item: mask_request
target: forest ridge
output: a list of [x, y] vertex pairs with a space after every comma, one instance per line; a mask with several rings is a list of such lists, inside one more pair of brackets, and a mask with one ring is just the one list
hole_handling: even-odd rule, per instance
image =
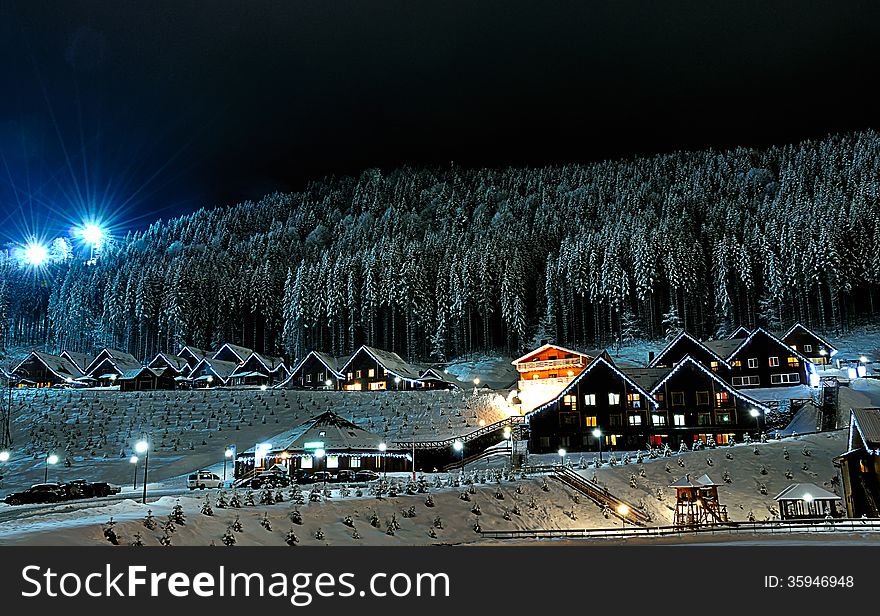
[[259, 201], [197, 211], [130, 234], [107, 248], [95, 264], [71, 258], [36, 274], [7, 254], [0, 258], [0, 317], [5, 325], [0, 346], [15, 344], [88, 352], [108, 345], [147, 358], [185, 343], [208, 349], [228, 341], [293, 360], [312, 348], [343, 356], [362, 343], [387, 348], [409, 358], [442, 360], [476, 351], [518, 352], [539, 337], [578, 347], [601, 346], [642, 337], [657, 338], [683, 327], [702, 337], [719, 335], [741, 324], [778, 327], [797, 320], [826, 330], [844, 328], [856, 319], [873, 314], [880, 269], [880, 134], [867, 131], [781, 147], [673, 153], [633, 159], [539, 168], [467, 169], [456, 167], [365, 171], [359, 178], [330, 178], [312, 183], [303, 192], [269, 195]]

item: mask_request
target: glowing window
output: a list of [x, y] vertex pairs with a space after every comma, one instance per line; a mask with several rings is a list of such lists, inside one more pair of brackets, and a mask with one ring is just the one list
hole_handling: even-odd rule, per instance
[[620, 394], [614, 393], [609, 393], [608, 395], [608, 399], [609, 405], [614, 406], [619, 405], [620, 403]]
[[327, 459], [327, 468], [338, 468], [339, 466], [339, 457], [334, 455], [332, 456], [328, 456]]
[[301, 462], [300, 467], [304, 469], [309, 469], [313, 468], [313, 458], [310, 456], [306, 456], [301, 458]]
[[673, 417], [673, 422], [675, 426], [685, 426], [685, 415], [683, 414], [674, 414]]
[[596, 404], [596, 395], [594, 394], [585, 394], [584, 397], [584, 404], [587, 406], [595, 406]]

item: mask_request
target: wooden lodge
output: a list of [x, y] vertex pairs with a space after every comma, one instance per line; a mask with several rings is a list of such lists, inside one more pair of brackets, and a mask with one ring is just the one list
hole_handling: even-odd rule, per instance
[[156, 370], [169, 370], [175, 378], [188, 377], [191, 371], [193, 366], [191, 366], [187, 359], [179, 356], [159, 353], [146, 367]]
[[597, 357], [553, 400], [538, 407], [526, 415], [529, 426], [529, 452], [551, 452], [561, 448], [571, 451], [598, 451], [600, 444], [593, 431], [601, 431], [602, 449], [640, 449], [648, 445], [678, 447], [683, 443], [690, 448], [695, 441], [726, 443], [733, 438], [740, 439], [746, 432], [757, 432], [757, 424], [750, 412], [755, 409], [762, 413], [768, 411], [765, 405], [730, 386], [724, 379], [687, 355], [673, 367], [638, 368], [616, 365], [606, 352]]
[[337, 472], [344, 469], [355, 471], [365, 469], [381, 472], [394, 472], [410, 470], [412, 458], [408, 451], [392, 448], [390, 442], [384, 452], [379, 445], [385, 442], [385, 438], [361, 428], [352, 422], [332, 412], [328, 411], [314, 417], [286, 432], [273, 437], [270, 442], [260, 444], [238, 455], [236, 466], [236, 477], [246, 476], [254, 470], [267, 469], [279, 465], [287, 469], [292, 475], [296, 470]]
[[66, 359], [74, 365], [81, 373], [86, 374], [89, 367], [94, 360], [94, 357], [86, 354], [65, 350], [61, 352], [60, 357]]
[[193, 369], [189, 377], [194, 387], [201, 388], [205, 388], [221, 386], [227, 386], [233, 374], [239, 366], [237, 363], [214, 359], [203, 358]]
[[139, 369], [143, 367], [142, 363], [129, 353], [109, 348], [104, 348], [95, 358], [89, 366], [87, 370], [87, 375], [93, 379], [100, 385], [105, 387], [114, 385], [117, 379], [122, 376], [125, 372]]
[[311, 351], [296, 365], [287, 378], [281, 385], [288, 388], [311, 389], [325, 389], [332, 390], [341, 389], [340, 382], [345, 378], [339, 369], [343, 363], [340, 358], [335, 358], [329, 354], [317, 351]]
[[842, 481], [845, 508], [848, 516], [854, 518], [859, 517], [880, 518], [880, 408], [859, 408], [851, 410], [850, 424], [847, 451], [833, 460], [839, 468]]
[[522, 409], [527, 412], [555, 398], [584, 368], [593, 358], [592, 356], [556, 345], [543, 342], [540, 347], [512, 361], [519, 374], [518, 388]]
[[263, 385], [270, 386], [283, 382], [289, 375], [289, 371], [283, 360], [280, 358], [252, 352], [238, 367], [231, 376], [230, 381], [233, 385]]
[[690, 480], [690, 474], [686, 475], [669, 486], [676, 491], [676, 501], [673, 522], [674, 526], [682, 528], [693, 528], [728, 523], [728, 517], [726, 506], [720, 504], [718, 494], [718, 484], [705, 474], [695, 480]]
[[830, 364], [838, 349], [825, 339], [800, 323], [797, 323], [786, 332], [778, 336], [784, 344], [806, 357], [813, 363], [819, 365]]
[[[724, 352], [720, 354], [702, 342], [698, 340], [686, 331], [682, 331], [658, 354], [649, 363], [650, 368], [671, 368], [688, 356], [694, 359], [714, 372], [718, 373], [727, 381], [730, 376], [730, 366], [726, 360]], [[728, 341], [729, 350], [733, 350], [738, 345], [738, 341]]]
[[344, 364], [339, 370], [343, 380], [341, 384], [343, 391], [372, 391], [446, 388], [445, 384], [434, 379], [425, 379], [421, 377], [422, 371], [419, 367], [409, 364], [396, 353], [364, 345], [357, 350]]
[[171, 369], [167, 368], [163, 369], [156, 369], [144, 367], [127, 371], [115, 381], [123, 392], [136, 391], [171, 390], [175, 389], [176, 385], [174, 373]]
[[190, 366], [190, 372], [204, 359], [209, 358], [214, 354], [212, 352], [203, 350], [192, 346], [187, 345], [184, 346], [178, 351], [177, 356], [184, 359]]
[[797, 483], [789, 486], [773, 498], [778, 503], [781, 520], [813, 519], [831, 517], [840, 517], [841, 514], [837, 507], [837, 503], [842, 499], [838, 496], [814, 484], [806, 483]]
[[33, 351], [10, 372], [17, 379], [20, 387], [26, 387], [45, 388], [59, 386], [70, 386], [75, 384], [84, 385], [84, 374], [70, 361], [63, 357], [37, 351]]

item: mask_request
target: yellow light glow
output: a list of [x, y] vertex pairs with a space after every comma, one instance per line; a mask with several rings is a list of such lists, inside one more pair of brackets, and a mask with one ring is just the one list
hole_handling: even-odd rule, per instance
[[630, 513], [630, 509], [628, 505], [622, 503], [618, 505], [616, 509], [618, 513], [622, 516], [626, 516]]

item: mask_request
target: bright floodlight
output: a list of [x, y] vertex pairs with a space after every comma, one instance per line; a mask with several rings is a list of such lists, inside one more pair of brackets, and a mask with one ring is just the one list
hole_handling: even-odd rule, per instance
[[622, 516], [625, 516], [629, 514], [630, 510], [629, 506], [623, 503], [621, 503], [616, 507], [616, 511]]
[[815, 499], [813, 497], [810, 493], [806, 493], [803, 497], [803, 500], [807, 502], [811, 502]]
[[132, 455], [129, 460], [131, 464], [137, 464], [139, 460], [138, 456], [136, 455]]
[[868, 362], [868, 358], [864, 355], [860, 357], [860, 362], [862, 363], [866, 363]]
[[387, 447], [386, 443], [382, 442], [383, 443], [380, 443], [378, 447], [379, 451], [384, 453], [387, 449]]
[[314, 453], [315, 457], [319, 458], [323, 458], [325, 454], [326, 453], [324, 449], [316, 449]]
[[505, 426], [503, 430], [503, 437], [506, 439], [510, 437], [511, 433], [511, 429], [509, 426]]
[[401, 378], [398, 376], [399, 377], [395, 377], [394, 381], [397, 385], [398, 384], [401, 382]]
[[28, 243], [24, 250], [24, 257], [27, 264], [37, 267], [43, 265], [48, 259], [49, 254], [47, 249], [44, 245], [37, 243]]
[[264, 384], [260, 386], [260, 390], [262, 391], [266, 391], [268, 387], [268, 386]]
[[10, 458], [10, 452], [8, 451], [3, 451], [1, 452], [0, 453], [0, 462], [7, 462]]
[[560, 448], [558, 451], [558, 455], [563, 458], [566, 454], [567, 453], [565, 449], [564, 448]]
[[463, 448], [463, 443], [459, 440], [458, 440], [453, 443], [453, 449], [457, 452], [461, 452]]
[[474, 385], [478, 385], [480, 384], [480, 380], [478, 376], [477, 378], [474, 378], [473, 381]]
[[752, 417], [756, 417], [760, 416], [760, 411], [757, 411], [759, 410], [753, 408], [753, 409], [750, 410], [750, 414]]
[[149, 444], [145, 439], [140, 441], [135, 444], [135, 449], [138, 453], [143, 454], [147, 452], [149, 448]]
[[232, 457], [234, 452], [233, 451], [231, 448], [227, 448], [224, 453], [224, 454], [226, 458], [230, 458]]
[[593, 430], [592, 434], [594, 437], [598, 439], [599, 438], [602, 436], [602, 433], [600, 429], [597, 428]]
[[105, 235], [104, 230], [96, 224], [91, 223], [83, 226], [78, 233], [85, 242], [96, 248], [100, 247]]
[[325, 381], [325, 385], [328, 387], [332, 386], [332, 380], [329, 379]]
[[47, 462], [49, 465], [53, 465], [58, 463], [59, 459], [57, 455], [53, 454], [47, 457]]
[[827, 351], [825, 349], [821, 349], [819, 352], [821, 356], [823, 356], [827, 355]]

